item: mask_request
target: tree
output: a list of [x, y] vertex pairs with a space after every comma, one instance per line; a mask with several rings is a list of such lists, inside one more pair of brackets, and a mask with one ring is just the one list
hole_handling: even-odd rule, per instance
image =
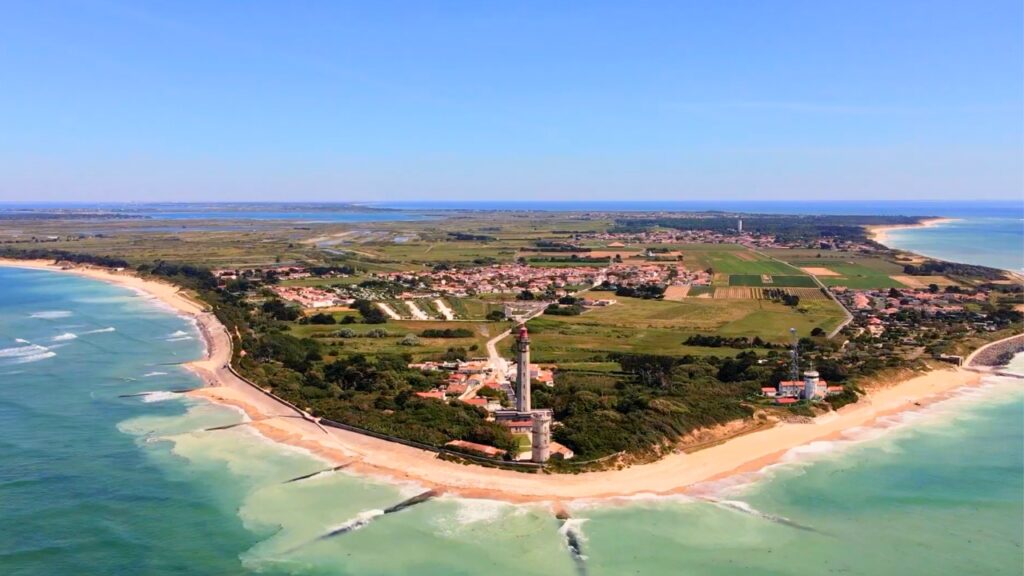
[[288, 306], [279, 299], [272, 299], [263, 303], [262, 308], [263, 312], [277, 320], [286, 321], [295, 321], [300, 316], [300, 312], [296, 307]]
[[666, 387], [672, 370], [676, 362], [673, 357], [643, 354], [620, 354], [614, 356], [621, 366], [623, 371], [637, 376], [642, 383], [647, 386]]
[[373, 303], [367, 300], [357, 300], [353, 303], [352, 307], [359, 311], [363, 317], [366, 324], [382, 324], [387, 322], [387, 316]]
[[317, 325], [332, 325], [336, 323], [336, 320], [333, 315], [328, 314], [324, 313], [317, 313], [309, 318], [309, 323]]

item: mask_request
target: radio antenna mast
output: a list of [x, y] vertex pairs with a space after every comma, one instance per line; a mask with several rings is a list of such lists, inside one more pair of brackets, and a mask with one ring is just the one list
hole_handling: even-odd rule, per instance
[[797, 332], [795, 328], [790, 328], [791, 344], [791, 358], [790, 377], [791, 381], [795, 381], [799, 380], [799, 341], [797, 337]]

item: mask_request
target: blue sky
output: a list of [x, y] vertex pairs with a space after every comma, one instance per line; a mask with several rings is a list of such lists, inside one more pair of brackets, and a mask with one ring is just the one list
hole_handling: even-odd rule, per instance
[[257, 200], [541, 200], [871, 199], [1020, 198], [1024, 195], [1024, 15], [1019, 1], [599, 2], [157, 2], [12, 0], [3, 3], [0, 42], [0, 200]]

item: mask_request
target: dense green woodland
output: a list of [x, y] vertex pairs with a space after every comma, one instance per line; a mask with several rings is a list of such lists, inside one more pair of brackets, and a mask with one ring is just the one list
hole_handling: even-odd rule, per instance
[[921, 218], [901, 216], [862, 216], [816, 215], [799, 216], [789, 215], [721, 215], [710, 213], [700, 216], [678, 217], [674, 216], [626, 218], [617, 219], [615, 231], [624, 232], [637, 232], [657, 227], [688, 231], [707, 230], [720, 233], [735, 232], [738, 218], [742, 218], [744, 232], [776, 236], [781, 242], [812, 242], [824, 238], [855, 242], [863, 242], [867, 240], [863, 225], [885, 225], [916, 224]]

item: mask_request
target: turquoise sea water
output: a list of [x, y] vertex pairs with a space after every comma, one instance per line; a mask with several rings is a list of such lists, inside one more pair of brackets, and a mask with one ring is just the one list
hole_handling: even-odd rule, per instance
[[[272, 444], [243, 427], [210, 432], [206, 429], [243, 420], [239, 412], [167, 392], [199, 385], [197, 379], [173, 364], [202, 354], [192, 325], [136, 293], [97, 282], [54, 273], [0, 267], [0, 574], [213, 574], [492, 575], [747, 574], [1019, 574], [1021, 570], [1024, 479], [1024, 381], [999, 377], [922, 411], [894, 417], [874, 428], [852, 431], [846, 440], [818, 443], [792, 451], [784, 463], [752, 477], [706, 486], [695, 496], [574, 504], [574, 519], [564, 526], [542, 507], [443, 497], [387, 516], [380, 511], [418, 492], [418, 487], [335, 472], [288, 484], [291, 478], [323, 469], [324, 463], [301, 451]], [[322, 541], [321, 535], [343, 526], [357, 529]], [[568, 542], [580, 547], [581, 557], [574, 556]], [[1012, 369], [1024, 373], [1020, 357]]]
[[982, 265], [1024, 273], [1024, 219], [1015, 214], [1011, 217], [964, 217], [951, 222], [929, 227], [892, 230], [886, 234], [886, 245], [950, 261]]

